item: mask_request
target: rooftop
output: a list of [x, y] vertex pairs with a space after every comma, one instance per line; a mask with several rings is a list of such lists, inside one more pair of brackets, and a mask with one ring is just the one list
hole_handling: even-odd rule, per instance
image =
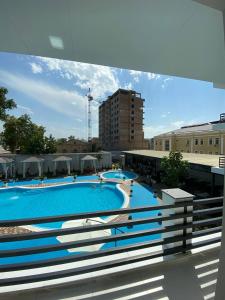
[[[188, 161], [190, 163], [195, 164], [208, 166], [215, 167], [219, 167], [219, 157], [223, 156], [221, 155], [212, 155], [204, 154], [186, 153], [182, 153], [183, 157], [183, 159]], [[169, 151], [164, 151], [146, 150], [134, 150], [130, 151], [124, 151], [124, 153], [129, 153], [131, 154], [144, 156], [156, 158], [161, 158], [169, 155]]]

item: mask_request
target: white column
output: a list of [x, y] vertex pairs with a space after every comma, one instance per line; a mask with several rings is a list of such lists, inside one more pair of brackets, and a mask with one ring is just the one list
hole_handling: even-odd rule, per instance
[[56, 169], [57, 163], [58, 162], [54, 161], [54, 169], [53, 174], [56, 175]]
[[220, 148], [220, 154], [224, 154], [224, 137], [225, 136], [221, 135], [220, 142], [220, 146], [221, 150]]
[[69, 176], [70, 174], [70, 161], [66, 161], [68, 173]]
[[[216, 289], [215, 296], [215, 300], [224, 300], [225, 290], [225, 204], [224, 206], [225, 201], [225, 197], [224, 196], [223, 205], [223, 214], [222, 231], [221, 244], [219, 260], [219, 265], [218, 272]], [[224, 188], [225, 186], [225, 174], [224, 176]], [[224, 190], [224, 195], [225, 193], [225, 188]]]
[[10, 176], [13, 177], [13, 163], [11, 161], [10, 166]]
[[[175, 204], [178, 203], [182, 202], [189, 201], [192, 203], [194, 195], [191, 194], [178, 188], [174, 188], [172, 189], [166, 189], [162, 190], [162, 197], [163, 205]], [[177, 207], [179, 208], [175, 208], [164, 210], [162, 210], [162, 216], [168, 216], [170, 215], [179, 213], [179, 214], [184, 212], [184, 207]], [[182, 224], [184, 223], [184, 218], [180, 218], [175, 220], [163, 221], [162, 223], [162, 227], [173, 226], [173, 225]], [[184, 234], [182, 229], [177, 231], [170, 232], [166, 233], [163, 233], [162, 238], [166, 238]], [[176, 242], [169, 245], [165, 245], [164, 248], [165, 249], [171, 248], [182, 245], [183, 241], [178, 241], [180, 242]], [[191, 205], [187, 207], [187, 212], [191, 212], [193, 209], [193, 205]], [[192, 217], [188, 217], [187, 219], [187, 223], [191, 223], [192, 221]], [[187, 234], [192, 232], [192, 228], [186, 230]], [[188, 240], [187, 243], [188, 245]]]
[[3, 164], [3, 167], [5, 175], [5, 179], [7, 179], [8, 175], [8, 168], [7, 164]]
[[194, 138], [192, 136], [191, 141], [191, 148], [190, 152], [193, 153], [194, 142]]
[[41, 177], [42, 173], [41, 166], [41, 162], [37, 162], [38, 168], [38, 176]]
[[26, 164], [27, 163], [23, 162], [23, 178], [25, 178]]

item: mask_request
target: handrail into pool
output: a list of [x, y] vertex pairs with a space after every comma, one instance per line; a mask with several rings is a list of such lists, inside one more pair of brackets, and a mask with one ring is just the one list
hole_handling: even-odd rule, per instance
[[[133, 208], [127, 208], [116, 210], [100, 211], [88, 213], [72, 214], [49, 217], [45, 217], [15, 220], [0, 221], [0, 226], [17, 226], [50, 222], [82, 219], [105, 216], [132, 214], [142, 212], [155, 212], [156, 215], [151, 215], [148, 217], [110, 223], [100, 224], [70, 228], [57, 229], [35, 232], [16, 234], [9, 234], [0, 236], [0, 243], [8, 242], [21, 241], [56, 236], [116, 228], [163, 222], [168, 221], [182, 219], [183, 223], [179, 224], [164, 226], [157, 225], [156, 227], [143, 230], [136, 230], [105, 237], [91, 238], [83, 240], [67, 242], [60, 244], [50, 244], [43, 246], [36, 246], [20, 248], [9, 250], [0, 250], [0, 258], [50, 252], [60, 250], [99, 244], [115, 241], [128, 240], [139, 237], [161, 234], [176, 233], [176, 235], [138, 243], [131, 243], [128, 245], [80, 254], [73, 254], [56, 258], [42, 259], [37, 261], [21, 262], [0, 265], [1, 276], [0, 283], [0, 292], [4, 292], [8, 285], [13, 290], [15, 286], [22, 284], [26, 284], [49, 281], [55, 279], [61, 279], [83, 274], [89, 274], [93, 272], [111, 269], [117, 267], [144, 261], [155, 258], [174, 255], [179, 253], [183, 253], [201, 247], [220, 243], [221, 237], [211, 237], [210, 235], [220, 233], [222, 224], [222, 205], [223, 197], [217, 197], [206, 199], [196, 200], [164, 205], [148, 206]], [[151, 251], [133, 256], [128, 256], [97, 263], [88, 263], [90, 259], [101, 258], [116, 254], [129, 253], [135, 250], [148, 249], [153, 249], [157, 246], [162, 246], [161, 251]], [[174, 214], [158, 216], [157, 211], [164, 211], [175, 208], [183, 208], [183, 212]], [[63, 268], [63, 264], [78, 262], [87, 261], [85, 266], [75, 266]], [[43, 272], [41, 268], [60, 265], [60, 270], [58, 269]], [[167, 248], [167, 246], [180, 241], [182, 245]], [[207, 236], [208, 240], [201, 240], [196, 242], [195, 239], [204, 237]], [[193, 211], [188, 212], [187, 207], [193, 207]], [[13, 273], [15, 271], [21, 272], [19, 276]], [[213, 209], [209, 206], [213, 203]], [[192, 232], [187, 231], [192, 228]], [[27, 269], [26, 273], [22, 272]]]

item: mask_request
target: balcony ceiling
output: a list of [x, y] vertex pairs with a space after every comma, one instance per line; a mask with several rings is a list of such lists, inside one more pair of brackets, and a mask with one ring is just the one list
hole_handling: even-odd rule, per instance
[[198, 2], [213, 8], [223, 11], [225, 10], [225, 1], [223, 0], [196, 0], [196, 2]]
[[118, 67], [178, 76], [209, 81], [216, 83], [225, 83], [225, 61], [223, 15], [220, 11], [190, 0], [172, 0], [168, 1], [162, 0], [77, 0], [0, 0], [0, 51], [5, 51], [43, 56]]

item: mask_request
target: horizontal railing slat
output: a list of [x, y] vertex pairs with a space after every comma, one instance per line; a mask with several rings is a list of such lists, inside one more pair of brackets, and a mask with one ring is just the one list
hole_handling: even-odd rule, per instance
[[26, 233], [17, 234], [11, 235], [13, 234], [7, 234], [0, 236], [0, 242], [18, 241], [49, 237], [63, 235], [80, 233], [114, 228], [131, 226], [144, 224], [151, 223], [166, 221], [174, 219], [177, 219], [185, 217], [191, 217], [196, 215], [213, 214], [218, 213], [222, 213], [222, 207], [217, 207], [215, 208], [210, 208], [199, 210], [185, 214], [184, 213], [180, 214], [176, 214], [164, 217], [159, 216], [155, 217], [138, 219], [132, 220], [128, 220], [120, 222], [109, 223], [105, 224], [99, 224], [88, 226], [82, 226], [74, 228], [68, 228], [48, 230]]
[[115, 228], [132, 226], [150, 223], [155, 223], [165, 221], [187, 217], [191, 217], [193, 215], [192, 212], [186, 214], [182, 213], [178, 214], [174, 214], [167, 216], [163, 217], [161, 216], [131, 220], [125, 220], [127, 221], [109, 223], [99, 224], [87, 226], [81, 226], [73, 228], [62, 228], [54, 230], [47, 230], [35, 232], [19, 234], [10, 235], [6, 235], [0, 236], [0, 242], [7, 242], [12, 241], [27, 240], [41, 238], [71, 234], [75, 234], [79, 233], [95, 231], [100, 230], [111, 229]]
[[[0, 280], [0, 286], [5, 286], [23, 284], [49, 280], [78, 275], [105, 270], [130, 264], [137, 263], [156, 258], [163, 256], [173, 255], [184, 251], [184, 248], [181, 246], [171, 248], [157, 251], [153, 253], [143, 255], [138, 255], [134, 257], [127, 257], [107, 262], [99, 263], [87, 266], [80, 267], [73, 269], [68, 269], [64, 270], [38, 274], [26, 276], [22, 276], [13, 278], [6, 278]], [[186, 250], [189, 250], [197, 248], [206, 246], [210, 244], [220, 242], [220, 238], [215, 238], [210, 241], [204, 241], [189, 245], [190, 244], [186, 245]]]
[[143, 230], [115, 235], [105, 237], [97, 238], [93, 238], [80, 241], [64, 242], [66, 243], [58, 244], [46, 245], [34, 247], [22, 248], [10, 250], [0, 250], [0, 256], [1, 258], [5, 257], [18, 256], [33, 254], [62, 250], [79, 247], [83, 247], [92, 245], [97, 244], [106, 243], [116, 241], [144, 236], [159, 234], [165, 233], [167, 232], [181, 230], [189, 228], [194, 228], [200, 226], [206, 226], [215, 223], [221, 225], [222, 218], [215, 218], [215, 220], [211, 219], [201, 223], [197, 222], [189, 223], [185, 225], [181, 224], [172, 225], [165, 228], [161, 227], [147, 230]]
[[164, 239], [160, 239], [146, 242], [132, 244], [128, 246], [121, 246], [104, 250], [99, 250], [86, 254], [87, 253], [77, 254], [73, 254], [66, 256], [55, 258], [22, 263], [18, 263], [10, 264], [0, 265], [0, 272], [30, 269], [33, 268], [37, 268], [62, 264], [86, 260], [106, 256], [113, 255], [126, 252], [134, 251], [143, 249], [167, 244], [180, 241], [193, 239], [194, 238], [201, 237], [209, 234], [213, 234], [221, 232], [221, 226], [214, 228], [210, 228], [206, 230], [202, 230], [195, 233], [191, 233], [186, 235], [187, 236], [180, 235], [173, 237], [169, 237]]

